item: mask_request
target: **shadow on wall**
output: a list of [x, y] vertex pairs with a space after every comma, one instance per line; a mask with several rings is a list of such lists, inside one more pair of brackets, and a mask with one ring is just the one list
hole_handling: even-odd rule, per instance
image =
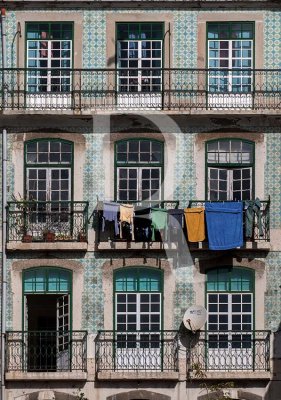
[[271, 369], [272, 373], [271, 375], [271, 379], [268, 385], [264, 400], [276, 400], [281, 399], [281, 323], [280, 323], [277, 331], [273, 333], [272, 352], [272, 360]]

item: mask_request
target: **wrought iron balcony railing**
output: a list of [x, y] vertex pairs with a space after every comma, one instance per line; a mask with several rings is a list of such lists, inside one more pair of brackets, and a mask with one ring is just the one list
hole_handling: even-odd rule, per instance
[[[270, 199], [268, 200], [264, 200], [260, 201], [261, 205], [260, 209], [255, 212], [247, 214], [247, 210], [245, 208], [243, 211], [243, 221], [244, 239], [254, 242], [259, 241], [270, 241]], [[203, 207], [206, 202], [205, 200], [190, 200], [189, 207]], [[250, 230], [246, 226], [246, 219], [252, 219], [252, 224], [250, 224]]]
[[154, 371], [158, 372], [165, 371], [178, 372], [178, 333], [174, 331], [147, 332], [135, 331], [120, 332], [116, 331], [99, 331], [96, 340], [96, 352], [95, 356], [96, 362], [96, 372], [113, 371]]
[[187, 360], [189, 370], [195, 372], [199, 370], [204, 371], [270, 371], [270, 331], [199, 331], [196, 335], [190, 346], [189, 357]]
[[[133, 241], [140, 242], [161, 242], [168, 238], [167, 232], [160, 232], [156, 231], [154, 239], [152, 233], [150, 215], [150, 208], [177, 209], [179, 205], [179, 200], [148, 200], [146, 201], [115, 201], [116, 204], [133, 204], [135, 207], [135, 213], [133, 226], [128, 224], [124, 225], [119, 224], [119, 233], [116, 235], [114, 221], [107, 223], [103, 218], [103, 202], [99, 201], [93, 214], [94, 222], [94, 226], [96, 233], [96, 243], [109, 241], [118, 242], [122, 241], [133, 242]], [[119, 214], [117, 214], [117, 218], [119, 219]]]
[[59, 241], [68, 242], [87, 241], [88, 223], [88, 202], [66, 201], [48, 201], [44, 202], [32, 201], [13, 201], [8, 203], [7, 216], [8, 214], [7, 235], [7, 241], [36, 242], [50, 242]]
[[87, 331], [8, 331], [6, 337], [6, 372], [16, 371], [27, 372], [57, 372], [62, 371], [66, 372], [77, 371], [82, 371], [86, 372], [87, 368]]
[[15, 110], [74, 110], [79, 111], [86, 110], [173, 110], [177, 111], [192, 110], [280, 110], [281, 104], [281, 69], [185, 69], [181, 68], [125, 69], [54, 69], [39, 68], [35, 69], [0, 69], [0, 82], [1, 100], [0, 109]]

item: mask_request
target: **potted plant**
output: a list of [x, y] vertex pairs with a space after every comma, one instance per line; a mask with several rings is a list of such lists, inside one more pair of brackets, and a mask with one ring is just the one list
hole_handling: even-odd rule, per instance
[[31, 231], [27, 231], [23, 234], [22, 241], [24, 243], [31, 243], [33, 238], [32, 233]]
[[48, 229], [45, 229], [43, 232], [43, 240], [46, 242], [54, 242], [55, 240], [55, 233]]
[[79, 232], [78, 235], [78, 241], [81, 242], [87, 242], [87, 236], [85, 232], [85, 230], [84, 232], [83, 230]]

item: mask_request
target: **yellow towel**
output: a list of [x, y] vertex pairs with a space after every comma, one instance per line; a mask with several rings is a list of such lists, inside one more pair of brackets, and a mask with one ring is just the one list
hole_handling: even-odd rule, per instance
[[191, 242], [199, 242], [204, 240], [205, 238], [205, 231], [204, 212], [204, 208], [200, 207], [196, 208], [188, 208], [184, 209], [185, 218], [187, 229], [188, 241]]
[[133, 225], [134, 219], [134, 205], [130, 204], [121, 204], [120, 207], [120, 238], [122, 238], [122, 224], [125, 223], [129, 223], [131, 227], [130, 229], [131, 229], [132, 240], [134, 240], [134, 223]]
[[134, 223], [133, 222], [134, 212], [134, 206], [130, 204], [121, 204], [120, 207], [120, 221], [122, 222], [126, 222], [130, 224]]

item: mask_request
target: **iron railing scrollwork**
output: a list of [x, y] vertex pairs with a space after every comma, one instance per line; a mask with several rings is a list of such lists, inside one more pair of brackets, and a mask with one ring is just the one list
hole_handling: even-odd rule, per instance
[[188, 370], [215, 371], [270, 371], [270, 331], [254, 331], [198, 331], [193, 339], [190, 343], [189, 354], [187, 358], [188, 364]]
[[8, 217], [7, 232], [7, 241], [39, 242], [48, 241], [61, 241], [66, 242], [87, 241], [88, 223], [88, 202], [66, 201], [14, 201], [8, 202], [7, 213]]
[[96, 345], [96, 351], [95, 356], [97, 373], [107, 371], [171, 371], [178, 372], [178, 333], [175, 331], [144, 332], [140, 331], [129, 331], [125, 332], [113, 331], [99, 331], [95, 341]]
[[56, 372], [87, 371], [87, 331], [8, 331], [6, 337], [6, 372], [14, 371], [29, 372]]
[[[162, 68], [140, 69], [138, 73], [151, 77], [156, 75], [161, 77], [161, 82], [156, 92], [152, 86], [133, 85], [134, 91], [132, 91], [131, 86], [121, 88], [119, 84], [124, 76], [130, 76], [130, 70], [122, 69], [61, 69], [60, 72], [70, 78], [70, 85], [59, 84], [50, 90], [40, 83], [41, 76], [51, 75], [55, 73], [52, 69], [42, 68], [14, 68], [0, 70], [0, 74], [5, 75], [5, 87], [0, 87], [2, 95], [0, 109], [15, 110], [103, 110], [153, 110], [223, 110], [227, 109], [248, 110], [280, 110], [281, 104], [281, 69], [197, 69], [175, 68]], [[214, 80], [220, 82], [221, 78], [231, 81], [233, 75], [242, 83], [232, 90], [230, 84], [223, 88], [213, 85]], [[34, 87], [34, 78], [37, 82]], [[246, 78], [247, 85], [243, 83]]]

